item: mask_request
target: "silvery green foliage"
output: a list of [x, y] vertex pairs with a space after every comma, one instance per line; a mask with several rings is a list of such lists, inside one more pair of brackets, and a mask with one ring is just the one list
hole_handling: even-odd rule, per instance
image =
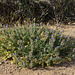
[[[66, 60], [67, 60], [71, 61], [71, 57], [73, 57], [74, 59], [75, 55], [75, 48], [74, 50], [75, 46], [75, 45], [70, 42], [70, 37], [65, 37], [58, 31], [47, 28], [49, 27], [42, 26], [40, 27], [35, 25], [35, 24], [35, 23], [28, 26], [20, 26], [20, 23], [17, 27], [15, 23], [15, 27], [13, 28], [9, 28], [7, 24], [3, 29], [0, 29], [0, 56], [3, 56], [4, 61], [5, 60], [13, 58], [12, 59], [12, 63], [18, 64], [18, 65], [22, 67], [22, 66], [25, 67], [31, 67], [31, 68], [39, 65], [40, 66], [44, 67], [45, 66], [49, 66], [54, 64], [58, 64]], [[74, 47], [72, 46], [74, 45]]]

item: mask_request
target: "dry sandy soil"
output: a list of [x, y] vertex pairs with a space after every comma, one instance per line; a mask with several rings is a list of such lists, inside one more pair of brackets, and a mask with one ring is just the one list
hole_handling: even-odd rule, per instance
[[[73, 60], [70, 62], [61, 63], [60, 65], [50, 66], [52, 67], [40, 68], [30, 69], [24, 68], [20, 69], [22, 68], [17, 68], [17, 65], [9, 63], [11, 62], [9, 61], [5, 61], [0, 58], [0, 62], [5, 62], [1, 64], [0, 65], [0, 75], [75, 75], [75, 60]], [[74, 38], [72, 39], [74, 42], [75, 38], [75, 24], [74, 26], [70, 26], [66, 25], [67, 26], [62, 26], [62, 28], [58, 27], [60, 28], [57, 29], [64, 30], [64, 33], [62, 34], [71, 36]], [[55, 29], [56, 26], [49, 26], [50, 28]]]

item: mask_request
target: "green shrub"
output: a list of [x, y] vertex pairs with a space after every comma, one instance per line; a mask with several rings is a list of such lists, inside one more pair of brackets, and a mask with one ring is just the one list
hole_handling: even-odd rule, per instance
[[0, 29], [0, 56], [2, 56], [4, 60], [11, 59], [11, 62], [17, 64], [22, 67], [31, 67], [31, 68], [36, 66], [40, 66], [44, 67], [45, 66], [49, 66], [54, 64], [58, 64], [66, 60], [67, 60], [71, 61], [71, 57], [73, 52], [72, 43], [69, 44], [68, 41], [69, 43], [69, 37], [67, 37], [65, 38], [59, 31], [55, 31], [43, 26], [39, 27], [34, 24], [33, 24], [29, 26], [20, 26], [12, 28], [5, 27], [4, 29]]
[[[66, 24], [69, 22], [74, 22], [75, 20], [74, 15], [75, 17], [74, 11], [75, 13], [74, 5], [75, 7], [75, 0], [44, 0], [46, 1], [42, 0], [17, 0], [19, 1], [15, 0], [14, 1], [10, 1], [2, 3], [4, 2], [0, 1], [0, 22], [1, 20], [2, 24], [11, 23], [15, 21], [18, 21], [20, 18], [20, 20], [22, 24], [25, 19], [27, 20], [29, 18], [32, 20], [34, 17], [36, 20], [35, 19], [36, 23], [40, 23], [41, 22], [45, 23], [45, 24], [49, 22], [51, 23], [51, 20], [58, 22], [64, 22]], [[3, 15], [3, 20], [2, 18]]]
[[[37, 23], [42, 22], [46, 23], [50, 21], [51, 20], [57, 21], [58, 20], [60, 22], [68, 23], [69, 21], [73, 21], [74, 19], [75, 13], [74, 15], [75, 9], [74, 8], [75, 4], [75, 0], [20, 0], [17, 2], [16, 0], [16, 3], [20, 4], [19, 5], [19, 9], [23, 9], [22, 14], [26, 16], [27, 17], [32, 18], [30, 19], [35, 18], [36, 18], [36, 21]], [[66, 19], [67, 22], [65, 22]], [[18, 15], [18, 12], [17, 13]]]

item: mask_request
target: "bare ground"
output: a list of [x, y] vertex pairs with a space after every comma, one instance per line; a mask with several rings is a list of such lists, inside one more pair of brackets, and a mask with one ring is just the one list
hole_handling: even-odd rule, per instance
[[[44, 68], [40, 68], [30, 69], [24, 68], [20, 69], [22, 68], [17, 68], [17, 65], [9, 63], [11, 62], [9, 61], [5, 61], [0, 58], [0, 62], [5, 62], [1, 64], [0, 65], [0, 75], [75, 75], [75, 60], [73, 60], [70, 62], [60, 63], [62, 64], [57, 65]], [[60, 31], [64, 30], [64, 33], [62, 34], [67, 35], [68, 35], [73, 37], [72, 41], [74, 41], [75, 39], [75, 26], [71, 26], [65, 25], [67, 26], [62, 26], [62, 28], [59, 27], [58, 29], [62, 30]], [[54, 29], [57, 27], [55, 26], [49, 26], [50, 28]]]

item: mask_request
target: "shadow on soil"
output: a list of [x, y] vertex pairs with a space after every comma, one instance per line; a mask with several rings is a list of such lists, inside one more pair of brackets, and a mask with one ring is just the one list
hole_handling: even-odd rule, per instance
[[49, 70], [47, 71], [58, 69], [64, 70], [64, 68], [68, 68], [74, 66], [75, 66], [75, 59], [72, 59], [72, 61], [68, 61], [63, 63], [57, 64], [59, 65], [55, 65], [48, 67], [43, 67], [45, 68], [38, 67], [32, 68], [33, 71], [40, 70]]

